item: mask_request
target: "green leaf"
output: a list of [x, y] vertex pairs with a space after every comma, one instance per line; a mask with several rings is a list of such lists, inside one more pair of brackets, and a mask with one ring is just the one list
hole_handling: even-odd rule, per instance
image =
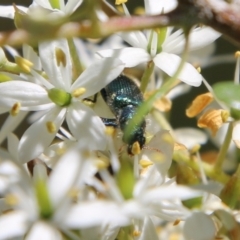
[[236, 119], [240, 119], [240, 85], [236, 85], [234, 82], [230, 81], [224, 81], [226, 82], [221, 82], [213, 85], [213, 89], [215, 94], [219, 100], [223, 102], [229, 109], [232, 117]]
[[240, 85], [237, 85], [235, 84], [231, 81], [224, 81], [226, 82], [221, 82], [213, 85], [213, 89], [215, 94], [219, 100], [223, 102], [230, 108], [234, 107], [235, 109], [238, 102], [239, 106], [239, 111], [240, 109]]

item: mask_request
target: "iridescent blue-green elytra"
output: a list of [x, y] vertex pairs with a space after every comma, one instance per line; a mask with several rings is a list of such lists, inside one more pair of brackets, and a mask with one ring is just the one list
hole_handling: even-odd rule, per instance
[[[121, 75], [115, 79], [110, 83], [103, 89], [101, 90], [101, 94], [103, 98], [113, 113], [117, 117], [114, 123], [113, 119], [102, 119], [106, 125], [116, 126], [114, 127], [119, 126], [124, 133], [124, 131], [130, 119], [132, 119], [136, 111], [139, 106], [143, 101], [143, 96], [139, 88], [133, 80], [124, 75]], [[123, 136], [123, 141], [128, 144], [128, 153], [132, 155], [132, 145], [136, 142], [138, 142], [141, 149], [146, 142], [145, 135], [146, 120], [143, 118], [142, 122], [134, 127], [126, 139], [126, 132]]]

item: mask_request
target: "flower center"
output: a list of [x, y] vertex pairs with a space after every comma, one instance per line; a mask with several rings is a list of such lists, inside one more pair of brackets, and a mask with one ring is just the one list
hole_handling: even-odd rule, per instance
[[61, 89], [53, 88], [48, 91], [48, 96], [52, 101], [53, 102], [57, 105], [62, 107], [64, 106], [68, 106], [71, 102], [72, 97], [70, 93], [68, 93]]
[[159, 29], [160, 28], [152, 30], [150, 35], [148, 44], [147, 49], [147, 50], [153, 58], [156, 54], [157, 54], [161, 52], [162, 50], [162, 45], [166, 38], [167, 28], [163, 28]]
[[59, 0], [49, 0], [50, 3], [53, 9], [56, 8], [56, 9], [60, 9], [60, 4]]

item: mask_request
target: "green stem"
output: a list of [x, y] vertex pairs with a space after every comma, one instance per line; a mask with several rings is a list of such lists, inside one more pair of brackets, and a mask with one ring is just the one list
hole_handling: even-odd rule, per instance
[[141, 79], [141, 83], [140, 90], [144, 93], [146, 90], [147, 86], [149, 82], [149, 80], [153, 72], [154, 68], [155, 65], [153, 61], [150, 61], [147, 65], [146, 69], [145, 70]]
[[72, 38], [69, 38], [68, 41], [69, 48], [72, 60], [73, 66], [73, 79], [76, 80], [79, 75], [84, 71], [84, 68], [81, 62], [77, 53], [77, 51], [76, 47]]
[[226, 135], [226, 136], [222, 145], [219, 153], [215, 164], [214, 167], [215, 171], [220, 172], [222, 168], [223, 163], [226, 157], [227, 152], [232, 139], [233, 124], [234, 123], [230, 122], [228, 128]]
[[125, 129], [124, 134], [126, 134], [126, 139], [128, 139], [129, 138], [132, 131], [136, 126], [137, 125], [139, 125], [143, 118], [148, 114], [151, 109], [154, 102], [157, 98], [160, 98], [170, 91], [175, 84], [177, 80], [177, 78], [181, 72], [184, 66], [185, 62], [187, 58], [188, 51], [189, 39], [187, 32], [186, 35], [186, 40], [183, 53], [182, 56], [181, 61], [176, 71], [173, 76], [168, 79], [167, 80], [164, 85], [159, 88], [154, 94], [150, 96], [148, 100], [143, 103], [138, 109], [135, 115], [129, 122]]
[[[174, 131], [172, 127], [163, 114], [164, 113], [162, 113], [155, 109], [154, 108], [151, 112], [153, 116], [162, 128], [170, 131], [171, 133], [172, 136], [174, 133]], [[173, 137], [175, 138], [174, 135]]]
[[[228, 182], [230, 178], [228, 175], [220, 171], [215, 171], [214, 166], [204, 162], [202, 162], [202, 166], [205, 173], [209, 178], [215, 180], [224, 184]], [[173, 157], [174, 161], [178, 162], [179, 163], [183, 163], [190, 167], [194, 170], [198, 172], [199, 172], [199, 163], [198, 165], [197, 161], [194, 161], [187, 156], [186, 156], [178, 151], [175, 151]]]

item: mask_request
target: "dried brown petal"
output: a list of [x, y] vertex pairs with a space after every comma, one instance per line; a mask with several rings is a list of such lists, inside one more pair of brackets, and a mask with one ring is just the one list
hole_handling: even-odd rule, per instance
[[194, 117], [199, 114], [202, 110], [212, 102], [213, 98], [212, 94], [209, 91], [208, 93], [202, 94], [196, 97], [193, 101], [191, 105], [187, 110], [186, 108], [186, 115], [190, 118]]

